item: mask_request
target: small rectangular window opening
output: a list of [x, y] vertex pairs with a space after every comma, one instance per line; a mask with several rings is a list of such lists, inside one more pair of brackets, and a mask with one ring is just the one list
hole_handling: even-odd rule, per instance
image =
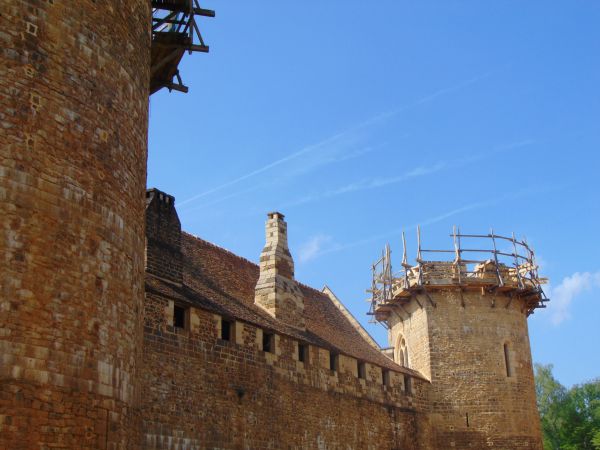
[[466, 412], [466, 426], [469, 427], [470, 427], [469, 416], [468, 412], [467, 414]]
[[390, 374], [389, 370], [383, 369], [382, 372], [382, 381], [383, 385], [389, 387], [390, 385]]
[[265, 352], [274, 353], [274, 335], [271, 333], [263, 332], [262, 346], [262, 350]]
[[412, 381], [410, 376], [406, 374], [404, 376], [404, 386], [405, 394], [407, 395], [411, 395], [412, 393]]
[[233, 334], [234, 326], [233, 322], [225, 319], [222, 319], [221, 326], [221, 339], [227, 341], [232, 341], [233, 339]]
[[329, 362], [330, 370], [336, 372], [338, 371], [338, 369], [339, 355], [335, 353], [331, 352], [330, 353], [330, 358]]
[[308, 362], [308, 344], [298, 343], [298, 359], [299, 361], [304, 363]]
[[504, 356], [505, 362], [506, 374], [507, 378], [512, 376], [512, 368], [510, 362], [509, 346], [506, 342], [504, 345]]
[[365, 363], [361, 361], [357, 361], [357, 366], [358, 378], [361, 379], [366, 379], [366, 365]]
[[173, 326], [176, 328], [185, 329], [186, 327], [186, 308], [178, 305], [174, 305], [173, 316]]

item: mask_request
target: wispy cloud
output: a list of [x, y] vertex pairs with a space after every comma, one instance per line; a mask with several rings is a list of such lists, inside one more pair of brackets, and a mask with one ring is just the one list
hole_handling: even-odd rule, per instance
[[257, 191], [266, 186], [266, 183], [262, 184], [258, 184], [251, 186], [247, 189], [239, 190], [223, 196], [210, 200], [204, 202], [191, 208], [185, 209], [184, 213], [188, 214], [206, 208], [206, 207], [221, 203], [227, 200], [246, 194]]
[[439, 162], [429, 167], [418, 167], [410, 170], [400, 175], [393, 177], [381, 177], [365, 178], [345, 185], [331, 190], [312, 194], [306, 195], [296, 200], [283, 205], [281, 207], [289, 207], [321, 200], [349, 193], [379, 188], [389, 185], [399, 183], [410, 179], [435, 173], [445, 168], [445, 162]]
[[430, 102], [441, 96], [449, 94], [455, 92], [459, 91], [471, 85], [475, 84], [484, 79], [492, 75], [495, 71], [490, 71], [488, 72], [474, 77], [466, 80], [453, 86], [441, 89], [433, 93], [418, 100], [415, 104], [422, 104]]
[[487, 78], [494, 74], [497, 70], [493, 70], [462, 81], [454, 85], [443, 88], [419, 98], [412, 102], [382, 113], [364, 122], [362, 125], [367, 126], [377, 122], [391, 117], [419, 106], [425, 104], [429, 103], [440, 97], [453, 93], [458, 92]]
[[551, 312], [550, 319], [554, 325], [558, 325], [566, 320], [571, 316], [570, 309], [572, 304], [576, 297], [595, 288], [600, 288], [600, 271], [592, 273], [590, 272], [577, 272], [564, 278], [560, 284], [556, 288], [551, 287], [547, 289], [551, 302], [549, 307]]
[[420, 177], [430, 175], [444, 170], [457, 169], [490, 157], [496, 154], [512, 150], [534, 144], [536, 141], [532, 139], [526, 139], [510, 143], [497, 146], [487, 151], [477, 154], [449, 163], [443, 161], [439, 161], [429, 166], [419, 166], [409, 170], [397, 176], [389, 177], [374, 177], [361, 179], [347, 184], [331, 190], [306, 195], [294, 201], [281, 205], [285, 208], [322, 200], [341, 195], [356, 192], [374, 189], [396, 184]]
[[[430, 218], [425, 220], [420, 223], [421, 226], [427, 226], [436, 223], [440, 222], [446, 219], [465, 212], [474, 210], [488, 206], [498, 202], [500, 200], [493, 200], [495, 201], [483, 202], [479, 202], [468, 204], [439, 215]], [[409, 228], [415, 229], [418, 225], [413, 225]]]
[[474, 163], [493, 156], [506, 152], [528, 146], [538, 143], [538, 141], [534, 139], [529, 138], [506, 144], [502, 144], [497, 146], [486, 152], [483, 152], [469, 156], [458, 161], [451, 167], [453, 168], [461, 167], [469, 164]]
[[353, 136], [349, 135], [342, 139], [325, 146], [320, 150], [305, 157], [286, 168], [280, 175], [280, 177], [273, 177], [271, 184], [275, 184], [284, 179], [287, 183], [294, 177], [301, 176], [319, 169], [328, 165], [337, 164], [362, 157], [375, 151], [382, 147], [381, 145], [375, 146], [365, 145], [361, 145], [359, 136], [357, 134]]
[[305, 263], [318, 256], [322, 250], [324, 245], [326, 245], [332, 241], [331, 236], [321, 234], [310, 237], [307, 241], [300, 245], [298, 252], [298, 258], [300, 263]]
[[342, 133], [335, 135], [316, 144], [308, 146], [298, 151], [287, 156], [267, 164], [262, 167], [245, 174], [227, 182], [199, 193], [179, 203], [180, 206], [184, 205], [204, 197], [215, 192], [221, 191], [226, 188], [237, 184], [247, 179], [254, 177], [278, 166], [313, 151], [318, 148], [325, 145], [330, 142], [335, 140], [342, 136]]
[[492, 199], [486, 201], [472, 202], [445, 212], [438, 215], [427, 218], [411, 225], [389, 231], [375, 235], [371, 235], [365, 238], [346, 243], [335, 243], [333, 238], [323, 242], [319, 249], [311, 255], [311, 260], [324, 255], [338, 252], [379, 241], [395, 236], [400, 236], [403, 231], [415, 230], [419, 226], [426, 227], [464, 213], [499, 204], [504, 204], [508, 201], [528, 196], [562, 189], [564, 187], [555, 185], [547, 188], [538, 186], [531, 188], [527, 188]]
[[[420, 98], [413, 102], [374, 116], [365, 121], [333, 135], [315, 144], [307, 146], [286, 156], [224, 183], [208, 189], [179, 202], [180, 207], [188, 204], [257, 176], [291, 161], [296, 160], [306, 155], [332, 147], [346, 139], [352, 139], [358, 132], [390, 118], [400, 113], [423, 104], [430, 102], [444, 95], [459, 91], [490, 76], [494, 72], [489, 72], [461, 82], [455, 85], [441, 89]], [[335, 162], [339, 162], [351, 158], [348, 155], [333, 157], [327, 155], [316, 164], [309, 161], [306, 167], [300, 170], [307, 171], [314, 167]], [[358, 152], [358, 156], [369, 150]]]
[[[323, 255], [334, 253], [346, 250], [379, 241], [392, 236], [399, 236], [402, 232], [416, 229], [419, 224], [414, 224], [409, 226], [393, 230], [366, 238], [347, 243], [335, 243], [331, 237], [327, 235], [327, 239], [320, 239], [312, 238], [304, 244], [304, 248], [310, 249], [310, 258], [304, 260], [304, 262], [314, 259]], [[494, 203], [494, 201], [486, 202], [471, 203], [436, 216], [428, 218], [420, 222], [420, 226], [425, 227], [462, 213], [484, 207]], [[302, 246], [299, 251], [299, 255], [303, 253]]]
[[[270, 177], [266, 180], [246, 188], [213, 198], [195, 206], [184, 208], [185, 213], [189, 213], [200, 210], [205, 208], [245, 194], [267, 188], [282, 182], [287, 182], [293, 177], [298, 176], [329, 164], [338, 163], [361, 157], [372, 152], [377, 150], [378, 147], [372, 146], [353, 148], [348, 142], [347, 145], [337, 145], [332, 148], [325, 148], [318, 154], [312, 155], [304, 160], [299, 164], [295, 164], [279, 175]], [[200, 200], [202, 197], [198, 197], [193, 200]]]

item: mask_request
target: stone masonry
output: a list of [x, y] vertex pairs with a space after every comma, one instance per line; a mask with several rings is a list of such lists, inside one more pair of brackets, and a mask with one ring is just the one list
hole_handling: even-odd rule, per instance
[[38, 449], [61, 448], [96, 449], [137, 448], [134, 442], [138, 430], [132, 410], [136, 404], [136, 360], [141, 347], [141, 323], [144, 264], [144, 195], [146, 176], [151, 9], [148, 0], [77, 0], [2, 0], [0, 8], [0, 449]]
[[[141, 408], [143, 449], [431, 449], [431, 434], [427, 415], [429, 382], [417, 372], [397, 365], [379, 351], [373, 341], [328, 290], [326, 294], [300, 284], [293, 280], [293, 262], [288, 248], [285, 223], [281, 213], [269, 213], [266, 227], [267, 244], [261, 256], [260, 267], [227, 251], [181, 231], [173, 197], [152, 188], [147, 195], [147, 267], [143, 354], [140, 381], [143, 394]], [[294, 294], [302, 301], [302, 310], [286, 313], [280, 309], [273, 315], [255, 302], [255, 290], [277, 298], [279, 285], [265, 281], [265, 274], [276, 274], [292, 285]], [[290, 320], [296, 314], [302, 314], [301, 327]], [[185, 319], [177, 323], [176, 311], [184, 311]]]
[[287, 224], [284, 219], [284, 215], [278, 212], [268, 213], [268, 219], [266, 227], [266, 244], [260, 256], [260, 277], [256, 287], [255, 302], [275, 318], [297, 327], [304, 328], [304, 319], [303, 315], [304, 301], [301, 293], [294, 278], [294, 264], [288, 248], [287, 233]]
[[[419, 262], [402, 288], [396, 289], [374, 314], [388, 325], [391, 349], [381, 350], [330, 289], [317, 290], [296, 281], [283, 213], [268, 213], [265, 244], [258, 265], [181, 230], [174, 197], [154, 188], [145, 192], [152, 5], [148, 0], [3, 0], [0, 10], [0, 449], [200, 450], [205, 449], [319, 449], [428, 450], [454, 448], [542, 449], [526, 320], [536, 296], [527, 293], [519, 272], [488, 260], [471, 276], [461, 278], [461, 263]], [[160, 3], [170, 8], [181, 1], [171, 0]], [[497, 278], [506, 281], [490, 288]]]
[[[435, 448], [492, 448], [508, 450], [518, 448], [542, 449], [540, 423], [537, 409], [525, 304], [511, 286], [513, 280], [507, 277], [503, 289], [491, 292], [470, 285], [482, 279], [496, 280], [495, 270], [457, 281], [452, 272], [452, 262], [428, 262], [423, 265], [427, 270], [426, 291], [407, 297], [391, 310], [386, 321], [390, 327], [389, 342], [398, 351], [403, 340], [410, 367], [418, 371], [431, 381], [429, 392], [430, 423], [435, 431], [434, 438]], [[410, 276], [409, 283], [416, 282], [416, 276]]]

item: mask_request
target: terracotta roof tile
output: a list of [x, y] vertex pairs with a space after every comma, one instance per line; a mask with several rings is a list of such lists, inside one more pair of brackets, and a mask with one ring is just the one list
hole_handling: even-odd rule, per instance
[[184, 260], [183, 286], [179, 287], [151, 276], [147, 277], [146, 288], [148, 292], [167, 296], [177, 300], [183, 300], [204, 309], [235, 319], [243, 321], [331, 350], [396, 371], [406, 373], [422, 378], [418, 372], [397, 365], [366, 341], [355, 327], [344, 315], [326, 294], [299, 283], [300, 288], [305, 297], [305, 307], [306, 331], [298, 329], [276, 320], [254, 303], [254, 288], [259, 276], [259, 269], [257, 265], [222, 248], [187, 233], [182, 232], [182, 252]]

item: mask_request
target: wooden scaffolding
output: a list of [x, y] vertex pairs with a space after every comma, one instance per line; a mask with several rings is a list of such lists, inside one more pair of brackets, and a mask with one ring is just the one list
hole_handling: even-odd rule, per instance
[[208, 17], [215, 17], [214, 11], [201, 8], [197, 0], [151, 0], [153, 10], [152, 25], [151, 70], [150, 95], [165, 87], [169, 89], [187, 93], [189, 88], [183, 84], [178, 68], [181, 60], [186, 51], [190, 54], [194, 52], [208, 53], [209, 49], [202, 37], [196, 18], [197, 16]]
[[[545, 308], [545, 302], [549, 301], [541, 286], [548, 281], [539, 276], [538, 268], [533, 251], [525, 240], [517, 240], [514, 234], [510, 237], [495, 234], [492, 229], [487, 235], [462, 234], [455, 227], [452, 234], [453, 249], [427, 249], [422, 247], [420, 228], [417, 228], [417, 247], [416, 264], [408, 264], [405, 236], [402, 232], [403, 251], [401, 269], [397, 274], [392, 271], [390, 248], [387, 244], [381, 256], [372, 266], [372, 286], [368, 291], [371, 295], [369, 301], [371, 305], [369, 314], [377, 321], [385, 324], [385, 320], [393, 307], [401, 307], [406, 302], [420, 295], [435, 308], [436, 304], [429, 292], [436, 289], [457, 289], [461, 294], [467, 290], [479, 290], [484, 294], [490, 294], [491, 306], [495, 307], [495, 293], [506, 292], [512, 301], [513, 295], [522, 298], [526, 315], [532, 314], [536, 308]], [[486, 248], [480, 248], [469, 244], [474, 243], [487, 243]], [[441, 256], [434, 260], [424, 257], [435, 253]]]

